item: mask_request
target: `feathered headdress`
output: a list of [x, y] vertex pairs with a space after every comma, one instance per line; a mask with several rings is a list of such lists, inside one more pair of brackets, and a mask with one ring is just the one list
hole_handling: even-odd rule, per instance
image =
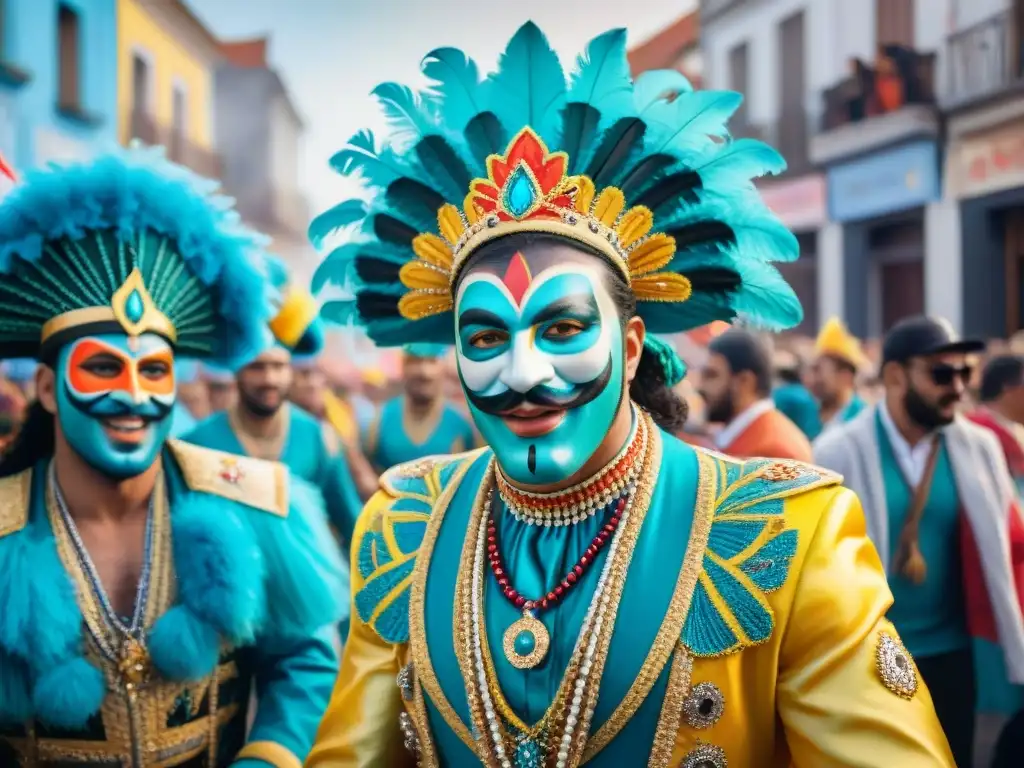
[[294, 282], [285, 263], [277, 257], [268, 254], [264, 256], [266, 263], [266, 269], [271, 283], [277, 292], [276, 304], [277, 310], [270, 322], [270, 328], [276, 342], [298, 356], [308, 357], [318, 355], [323, 349], [325, 340], [321, 321], [319, 317], [319, 305], [308, 289]]
[[228, 199], [214, 195], [216, 186], [165, 160], [161, 151], [135, 148], [87, 162], [32, 171], [0, 202], [0, 358], [47, 357], [65, 342], [83, 335], [118, 331], [134, 336], [155, 332], [173, 343], [179, 354], [233, 366], [259, 349], [268, 337], [273, 295], [257, 254], [264, 244], [261, 236], [242, 227]]
[[624, 30], [614, 30], [592, 40], [568, 81], [545, 36], [529, 22], [513, 36], [494, 74], [481, 81], [476, 64], [458, 49], [442, 48], [427, 55], [422, 68], [434, 85], [424, 94], [390, 82], [374, 89], [390, 122], [391, 134], [382, 148], [368, 130], [357, 134], [331, 161], [337, 172], [357, 175], [371, 191], [368, 203], [349, 199], [315, 218], [309, 231], [317, 246], [338, 229], [352, 229], [356, 235], [329, 253], [314, 278], [314, 290], [329, 282], [351, 289], [354, 298], [325, 304], [324, 317], [343, 324], [355, 320], [381, 346], [414, 342], [453, 343], [453, 288], [467, 259], [480, 245], [513, 232], [546, 232], [588, 245], [605, 256], [631, 286], [648, 329], [655, 333], [680, 332], [718, 320], [738, 319], [769, 328], [789, 328], [803, 319], [798, 299], [770, 262], [796, 259], [798, 242], [764, 206], [751, 179], [784, 170], [784, 160], [761, 141], [729, 138], [725, 122], [742, 101], [736, 92], [695, 91], [678, 71], [651, 71], [631, 81]]

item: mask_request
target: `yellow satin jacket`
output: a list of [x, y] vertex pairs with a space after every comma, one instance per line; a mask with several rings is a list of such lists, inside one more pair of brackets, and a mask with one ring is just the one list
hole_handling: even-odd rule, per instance
[[[742, 462], [698, 449], [698, 499], [675, 591], [643, 663], [619, 688], [601, 683], [600, 694], [618, 697], [614, 714], [590, 732], [580, 764], [603, 766], [641, 765], [692, 768], [955, 768], [926, 687], [885, 614], [893, 601], [876, 550], [868, 538], [860, 503], [835, 474], [802, 463], [761, 460]], [[371, 768], [476, 764], [439, 752], [440, 734], [487, 766], [500, 764], [475, 750], [471, 724], [458, 718], [460, 692], [439, 682], [437, 657], [423, 632], [423, 594], [435, 545], [444, 525], [465, 525], [456, 514], [460, 484], [472, 485], [466, 498], [476, 497], [489, 449], [434, 459], [394, 468], [382, 478], [382, 489], [368, 502], [356, 529], [352, 554], [354, 607], [350, 634], [333, 697], [306, 765], [310, 768]], [[753, 632], [739, 612], [752, 598], [770, 617], [762, 637]], [[664, 459], [652, 485], [671, 484], [668, 454], [694, 450], [663, 434]], [[729, 526], [752, 523], [758, 537], [740, 547]], [[382, 573], [404, 581], [383, 597], [372, 595]], [[410, 552], [402, 523], [425, 526], [421, 541]], [[638, 738], [632, 720], [649, 717], [653, 738]], [[731, 573], [746, 593], [732, 598], [720, 572]], [[616, 624], [613, 637], [629, 635], [630, 627]], [[731, 632], [711, 631], [720, 618]], [[775, 568], [776, 584], [761, 577]], [[404, 627], [394, 608], [408, 617]], [[658, 523], [650, 512], [646, 524]]]

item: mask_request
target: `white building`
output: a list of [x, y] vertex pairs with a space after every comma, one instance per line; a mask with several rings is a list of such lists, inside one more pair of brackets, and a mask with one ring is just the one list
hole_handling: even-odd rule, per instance
[[793, 169], [783, 177], [763, 184], [768, 203], [800, 235], [805, 255], [787, 272], [808, 309], [808, 331], [832, 314], [843, 316], [856, 334], [876, 337], [902, 316], [925, 311], [944, 315], [960, 326], [963, 320], [961, 238], [957, 201], [943, 187], [939, 105], [949, 89], [950, 36], [973, 21], [986, 19], [1010, 3], [999, 0], [704, 0], [701, 5], [705, 87], [738, 89], [748, 98], [740, 119], [748, 133], [762, 135], [782, 151]]

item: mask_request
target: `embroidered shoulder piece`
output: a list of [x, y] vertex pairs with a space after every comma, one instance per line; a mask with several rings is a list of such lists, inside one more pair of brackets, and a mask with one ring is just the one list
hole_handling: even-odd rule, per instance
[[791, 560], [797, 551], [798, 531], [786, 528], [782, 510], [786, 499], [817, 488], [841, 484], [842, 477], [824, 469], [800, 462], [760, 459], [743, 462], [710, 452], [704, 452], [713, 464], [714, 512], [700, 574], [683, 631], [683, 642], [695, 656], [708, 657], [725, 655], [765, 642], [774, 630], [774, 615], [765, 595], [782, 587], [788, 575]]
[[381, 490], [389, 497], [384, 505], [372, 511], [358, 547], [358, 569], [364, 583], [354, 598], [356, 610], [361, 620], [372, 628], [385, 642], [398, 644], [407, 642], [409, 637], [409, 595], [417, 553], [424, 537], [432, 510], [461, 468], [469, 466], [482, 450], [464, 454], [429, 457], [393, 467], [380, 477]]
[[0, 479], [0, 539], [10, 534], [18, 532], [26, 526], [28, 519], [29, 500], [33, 470], [29, 469], [15, 475]]
[[288, 470], [284, 464], [229, 453], [198, 446], [178, 440], [169, 440], [168, 444], [181, 470], [185, 483], [191, 490], [226, 498], [265, 512], [287, 518], [289, 508], [288, 487]]

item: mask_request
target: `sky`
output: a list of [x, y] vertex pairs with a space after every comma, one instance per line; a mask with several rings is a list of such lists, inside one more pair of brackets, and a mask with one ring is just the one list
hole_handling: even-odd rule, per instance
[[269, 61], [282, 77], [306, 123], [299, 182], [316, 213], [358, 192], [358, 188], [329, 169], [328, 160], [355, 132], [367, 127], [377, 131], [385, 127], [370, 91], [379, 83], [392, 80], [415, 86], [423, 84], [418, 63], [428, 51], [445, 46], [457, 46], [476, 59], [483, 73], [492, 69], [509, 38], [523, 22], [534, 20], [546, 34], [565, 65], [570, 65], [589, 40], [610, 28], [626, 27], [633, 47], [694, 8], [697, 0], [522, 0], [507, 2], [480, 0], [447, 0], [437, 3], [418, 0], [186, 0], [198, 17], [220, 38], [228, 40], [270, 35]]

